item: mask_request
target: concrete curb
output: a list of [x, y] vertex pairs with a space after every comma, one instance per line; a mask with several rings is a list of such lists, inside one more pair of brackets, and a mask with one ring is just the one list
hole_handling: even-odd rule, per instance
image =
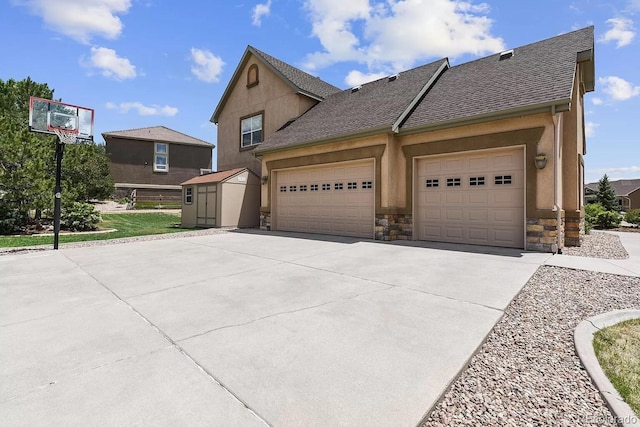
[[603, 371], [596, 357], [593, 345], [593, 336], [599, 330], [630, 319], [640, 318], [640, 310], [616, 310], [592, 317], [581, 322], [576, 328], [574, 332], [574, 337], [575, 347], [582, 364], [605, 400], [615, 419], [616, 426], [627, 426], [638, 425], [640, 419], [623, 399], [609, 380]]

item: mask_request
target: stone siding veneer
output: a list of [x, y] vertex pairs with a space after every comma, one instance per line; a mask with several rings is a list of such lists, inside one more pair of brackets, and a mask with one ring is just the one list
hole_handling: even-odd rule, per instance
[[271, 229], [271, 214], [262, 212], [260, 214], [260, 230], [265, 231], [270, 231]]
[[376, 215], [375, 222], [375, 240], [393, 241], [394, 240], [412, 240], [413, 234], [413, 223], [411, 215], [397, 214], [383, 214], [381, 215]]
[[584, 223], [584, 217], [582, 216], [578, 218], [566, 218], [565, 233], [565, 246], [581, 246], [582, 240], [585, 234]]
[[[558, 230], [556, 219], [527, 218], [526, 233], [526, 250], [532, 251], [557, 253], [564, 245], [562, 243], [564, 240], [564, 218]], [[560, 233], [561, 248], [558, 248], [558, 233]]]

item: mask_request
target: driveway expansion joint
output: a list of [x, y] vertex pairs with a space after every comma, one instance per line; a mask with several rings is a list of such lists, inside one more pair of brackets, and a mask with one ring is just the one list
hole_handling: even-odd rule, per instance
[[254, 410], [248, 404], [204, 367], [200, 364], [184, 349], [166, 333], [130, 304], [122, 298], [113, 290], [67, 256], [63, 254], [71, 263], [78, 266], [81, 270], [109, 292], [118, 300], [125, 305], [150, 326], [167, 341], [192, 364], [219, 386], [229, 395], [251, 413], [257, 419], [264, 424], [271, 427], [271, 424]]

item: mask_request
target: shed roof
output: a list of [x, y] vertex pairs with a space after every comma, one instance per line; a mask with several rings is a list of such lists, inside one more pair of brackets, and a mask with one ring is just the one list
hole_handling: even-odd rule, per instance
[[212, 123], [217, 123], [220, 114], [227, 100], [241, 75], [241, 73], [252, 54], [291, 87], [298, 93], [310, 97], [319, 101], [324, 99], [331, 94], [342, 90], [322, 80], [318, 77], [314, 76], [303, 71], [249, 45], [246, 49], [243, 55], [210, 120]]
[[215, 183], [222, 182], [248, 169], [246, 168], [237, 168], [228, 170], [216, 172], [195, 177], [189, 180], [182, 183], [181, 185], [190, 185], [208, 183]]
[[168, 128], [164, 126], [156, 126], [150, 127], [107, 132], [102, 133], [105, 140], [109, 137], [118, 137], [128, 139], [144, 140], [182, 144], [187, 145], [202, 146], [214, 149], [215, 145], [205, 141]]

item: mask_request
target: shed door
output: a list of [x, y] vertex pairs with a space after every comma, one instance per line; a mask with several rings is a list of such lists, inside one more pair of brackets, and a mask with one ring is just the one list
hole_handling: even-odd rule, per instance
[[217, 194], [217, 184], [212, 184], [210, 185], [199, 185], [197, 191], [197, 217], [196, 226], [211, 227], [216, 226]]
[[276, 171], [275, 205], [275, 229], [280, 230], [370, 238], [374, 236], [374, 205], [375, 201], [374, 184], [374, 165], [373, 160], [335, 164], [328, 166], [317, 166]]
[[448, 156], [434, 156], [417, 160], [415, 188], [416, 206], [416, 221], [417, 239], [424, 240], [508, 247], [524, 248], [524, 149], [486, 151]]

